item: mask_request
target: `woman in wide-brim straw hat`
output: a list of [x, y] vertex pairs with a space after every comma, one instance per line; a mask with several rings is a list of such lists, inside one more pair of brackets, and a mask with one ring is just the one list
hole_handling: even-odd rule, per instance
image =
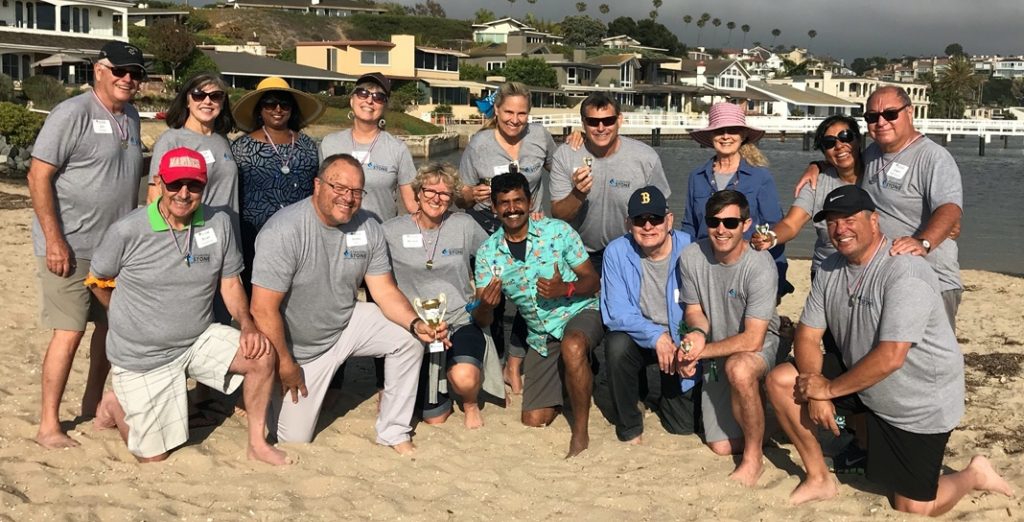
[[312, 95], [290, 88], [286, 81], [278, 77], [270, 77], [261, 81], [255, 90], [243, 96], [233, 108], [234, 119], [237, 127], [246, 133], [232, 143], [231, 150], [238, 167], [240, 202], [240, 238], [245, 265], [243, 281], [249, 291], [256, 235], [269, 218], [278, 210], [312, 195], [314, 179], [317, 175], [320, 161], [316, 142], [300, 130], [318, 119], [325, 110], [324, 104]]
[[[709, 126], [689, 133], [695, 141], [715, 150], [715, 155], [690, 174], [682, 229], [696, 240], [707, 238], [709, 234], [705, 218], [705, 207], [708, 199], [716, 192], [727, 189], [735, 190], [745, 195], [750, 207], [751, 226], [743, 235], [748, 242], [759, 224], [775, 225], [783, 217], [773, 176], [766, 167], [768, 162], [755, 144], [764, 136], [764, 131], [747, 125], [744, 110], [741, 106], [726, 102], [713, 105], [709, 110]], [[783, 244], [770, 250], [776, 262], [779, 275], [778, 296], [792, 292], [793, 288], [785, 278], [787, 266]]]

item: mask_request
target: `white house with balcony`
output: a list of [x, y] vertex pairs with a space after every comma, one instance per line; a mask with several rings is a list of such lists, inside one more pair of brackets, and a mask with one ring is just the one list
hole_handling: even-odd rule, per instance
[[91, 61], [96, 58], [103, 45], [111, 40], [128, 41], [126, 19], [135, 2], [116, 0], [77, 0], [73, 1], [55, 0], [0, 0], [0, 72], [19, 82], [35, 74], [49, 74], [69, 84], [83, 84], [92, 80]]
[[549, 44], [560, 43], [563, 38], [536, 29], [521, 21], [507, 17], [497, 20], [473, 25], [473, 41], [477, 43], [491, 43], [504, 44], [508, 43], [510, 33], [524, 36], [524, 44]]

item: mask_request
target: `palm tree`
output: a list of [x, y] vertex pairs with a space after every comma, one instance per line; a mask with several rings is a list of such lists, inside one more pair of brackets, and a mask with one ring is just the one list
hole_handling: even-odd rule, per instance
[[606, 15], [608, 14], [610, 10], [609, 5], [605, 3], [606, 4], [600, 4], [598, 9], [601, 14], [605, 14]]
[[697, 47], [700, 46], [703, 29], [706, 24], [706, 20], [701, 18], [697, 20], [696, 25], [699, 29], [697, 43]]
[[961, 54], [950, 59], [947, 68], [941, 72], [932, 95], [933, 103], [945, 109], [942, 117], [954, 119], [961, 119], [968, 104], [977, 98], [976, 90], [979, 84], [970, 61]]
[[656, 19], [658, 15], [658, 11], [655, 9], [656, 10], [651, 10], [649, 13], [649, 17], [652, 21]]
[[715, 32], [716, 42], [717, 40], [717, 32], [718, 28], [722, 25], [722, 23], [721, 19], [716, 17], [711, 20], [712, 25], [715, 27]]
[[745, 49], [745, 44], [747, 36], [750, 30], [750, 25], [746, 24], [741, 25], [741, 30], [744, 34], [743, 43], [742, 47], [744, 47]]
[[777, 37], [781, 35], [781, 30], [777, 28], [776, 28], [771, 31], [773, 38], [773, 39], [770, 45], [774, 48], [775, 41]]
[[687, 26], [693, 21], [693, 17], [690, 15], [684, 15], [682, 19], [685, 25]]
[[728, 37], [726, 45], [727, 46], [731, 44], [731, 35], [733, 31], [736, 27], [736, 23], [732, 21], [726, 22], [726, 26], [729, 31]]
[[817, 31], [812, 29], [807, 32], [809, 39], [808, 50], [810, 49], [811, 45], [810, 45], [812, 40], [817, 36]]
[[660, 8], [663, 4], [663, 0], [652, 0], [652, 3], [655, 9], [660, 9]]
[[578, 2], [577, 1], [576, 6], [577, 11], [581, 13], [585, 12], [587, 8], [587, 4], [584, 2]]

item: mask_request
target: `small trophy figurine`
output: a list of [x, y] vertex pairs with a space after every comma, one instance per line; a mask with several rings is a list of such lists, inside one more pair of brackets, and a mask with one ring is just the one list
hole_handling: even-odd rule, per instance
[[518, 161], [513, 161], [509, 163], [508, 168], [508, 173], [513, 174], [518, 173], [520, 172], [519, 167]]
[[769, 223], [765, 223], [756, 226], [755, 229], [756, 233], [764, 236], [768, 236], [771, 231]]
[[491, 272], [493, 276], [500, 279], [503, 273], [503, 267], [498, 264], [496, 260], [490, 267]]
[[[446, 297], [444, 293], [440, 293], [436, 299], [421, 300], [420, 298], [413, 299], [413, 305], [417, 315], [429, 325], [435, 329], [439, 326], [443, 319], [446, 311]], [[436, 340], [428, 344], [428, 352], [433, 353], [442, 352], [444, 348], [443, 342]]]
[[583, 162], [584, 160], [584, 165], [588, 167], [592, 167], [594, 159], [589, 156], [585, 156]]

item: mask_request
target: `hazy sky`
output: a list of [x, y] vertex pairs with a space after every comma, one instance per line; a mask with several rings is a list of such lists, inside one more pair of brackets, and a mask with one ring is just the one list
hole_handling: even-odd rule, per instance
[[[704, 11], [723, 21], [717, 30], [708, 22], [700, 42], [713, 47], [724, 47], [728, 38], [727, 21], [734, 21], [737, 26], [732, 35], [730, 47], [740, 47], [744, 38], [739, 26], [750, 24], [751, 30], [747, 37], [747, 47], [754, 41], [771, 43], [773, 27], [782, 30], [776, 44], [809, 46], [812, 53], [822, 53], [849, 60], [863, 56], [941, 55], [948, 43], [959, 42], [969, 54], [1024, 55], [1024, 0], [664, 0], [657, 19], [688, 45], [696, 45], [697, 35], [695, 22], [687, 26], [682, 21], [683, 16], [690, 15], [696, 20]], [[543, 19], [559, 21], [566, 16], [578, 14], [575, 0], [539, 0], [534, 4], [521, 0], [438, 0], [450, 18], [472, 19], [477, 9], [487, 8], [499, 16], [523, 17], [529, 12]], [[650, 0], [588, 0], [586, 14], [607, 22], [619, 16], [631, 16], [635, 19], [646, 18], [653, 7]], [[605, 2], [611, 7], [608, 15], [601, 15], [597, 7]], [[818, 35], [810, 41], [806, 33], [813, 28]], [[419, 0], [399, 0], [401, 4], [412, 5]]]

